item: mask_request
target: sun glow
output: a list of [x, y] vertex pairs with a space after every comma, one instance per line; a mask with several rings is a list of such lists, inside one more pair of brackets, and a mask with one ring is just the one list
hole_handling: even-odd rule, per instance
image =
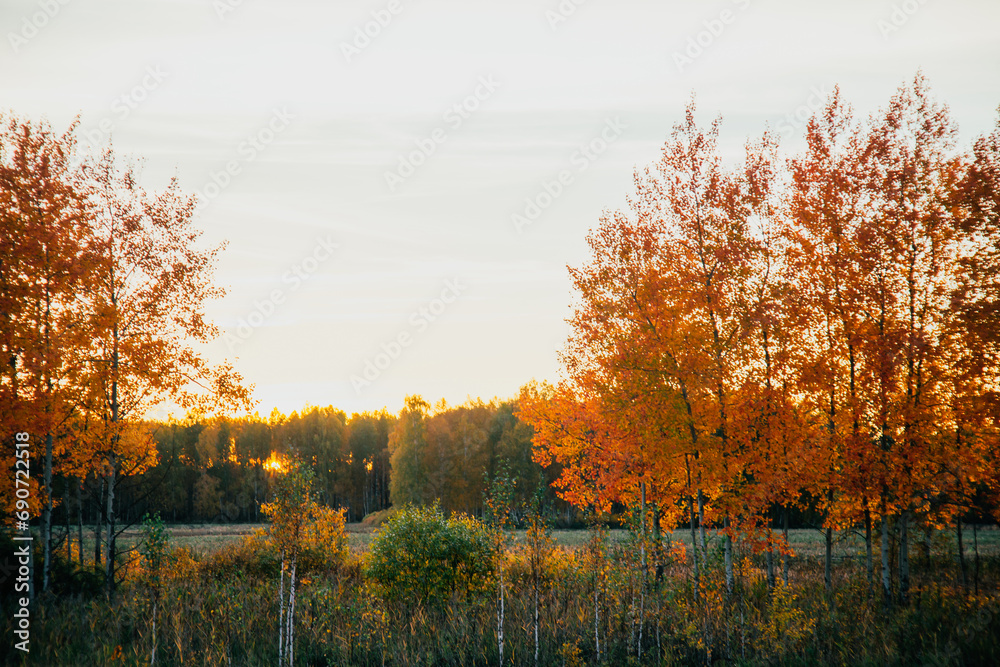
[[286, 472], [286, 466], [284, 461], [273, 451], [270, 456], [263, 464], [263, 468], [272, 472], [282, 473]]

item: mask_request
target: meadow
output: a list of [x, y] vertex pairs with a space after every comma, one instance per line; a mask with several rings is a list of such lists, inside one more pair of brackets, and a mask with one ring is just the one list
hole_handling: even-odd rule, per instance
[[[205, 524], [178, 524], [167, 527], [173, 547], [188, 549], [195, 555], [208, 556], [238, 542], [267, 524], [239, 523]], [[825, 547], [824, 534], [817, 529], [798, 528], [789, 530], [789, 542], [796, 555], [807, 560], [822, 557]], [[839, 562], [852, 561], [864, 558], [864, 539], [860, 531], [847, 531], [835, 534], [834, 559]], [[346, 525], [346, 534], [350, 551], [354, 554], [360, 555], [366, 552], [377, 529], [357, 523]], [[590, 537], [586, 529], [554, 529], [550, 533], [557, 547], [573, 550], [585, 547]], [[1000, 557], [1000, 527], [986, 524], [978, 529], [979, 550], [982, 557]], [[944, 559], [957, 559], [957, 542], [954, 531], [936, 531], [933, 538], [935, 556]], [[672, 542], [680, 542], [690, 546], [691, 534], [687, 529], [674, 531], [663, 537]], [[137, 545], [141, 531], [137, 528], [124, 532], [118, 543], [126, 546]], [[84, 526], [84, 554], [91, 554], [93, 549], [93, 527]], [[968, 525], [965, 529], [965, 546], [969, 558], [973, 555], [973, 527]], [[613, 529], [608, 531], [610, 542], [618, 542], [627, 538], [628, 530]], [[525, 530], [510, 530], [512, 543], [523, 543]]]
[[[922, 535], [911, 535], [913, 575], [910, 604], [886, 606], [878, 592], [878, 563], [873, 591], [864, 571], [864, 542], [858, 534], [844, 532], [834, 541], [834, 590], [826, 593], [823, 582], [824, 537], [817, 530], [793, 529], [789, 535], [793, 551], [787, 588], [778, 580], [773, 590], [767, 586], [764, 556], [738, 545], [734, 592], [726, 594], [720, 536], [709, 531], [709, 559], [696, 594], [688, 561], [691, 534], [686, 530], [663, 536], [662, 549], [651, 544], [644, 577], [636, 534], [625, 531], [552, 530], [540, 552], [524, 530], [507, 531], [504, 546], [504, 664], [519, 665], [991, 665], [1000, 664], [1000, 529], [965, 527], [968, 588], [961, 586], [954, 531], [933, 534], [929, 560], [924, 558]], [[258, 524], [170, 525], [169, 558], [160, 578], [152, 580], [143, 560], [134, 560], [112, 603], [102, 590], [100, 575], [55, 568], [55, 595], [43, 601], [32, 620], [32, 651], [20, 661], [8, 642], [3, 648], [4, 664], [49, 665], [149, 665], [154, 642], [159, 665], [274, 665], [277, 657], [279, 553]], [[498, 595], [496, 571], [478, 584], [453, 584], [428, 597], [397, 595], [369, 573], [380, 529], [348, 523], [344, 550], [304, 550], [299, 562], [294, 665], [500, 665], [497, 637]], [[137, 529], [122, 536], [122, 545], [139, 543], [142, 534]], [[538, 594], [538, 653], [536, 662], [534, 599]], [[158, 599], [156, 640], [152, 628], [153, 598]], [[426, 571], [408, 574], [409, 582], [427, 579]]]

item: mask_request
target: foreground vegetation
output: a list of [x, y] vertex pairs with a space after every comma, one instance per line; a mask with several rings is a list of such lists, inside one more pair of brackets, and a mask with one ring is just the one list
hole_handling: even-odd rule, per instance
[[[912, 603], [886, 610], [877, 585], [873, 593], [864, 571], [863, 542], [847, 537], [838, 543], [833, 595], [824, 592], [822, 543], [808, 530], [793, 531], [790, 538], [797, 555], [791, 559], [788, 587], [779, 578], [769, 590], [764, 556], [755, 556], [738, 544], [735, 593], [726, 597], [721, 537], [709, 534], [708, 572], [702, 572], [699, 601], [695, 599], [683, 531], [647, 543], [649, 557], [645, 571], [641, 564], [640, 536], [633, 531], [542, 531], [533, 543], [531, 531], [509, 531], [502, 550], [505, 573], [505, 664], [535, 665], [533, 593], [538, 590], [538, 665], [630, 664], [989, 665], [1000, 663], [1000, 561], [997, 529], [979, 531], [979, 559], [969, 555], [968, 587], [962, 587], [953, 535], [935, 534], [930, 559], [914, 558]], [[392, 520], [377, 532], [347, 532], [350, 549], [306, 544], [299, 558], [295, 645], [295, 665], [498, 665], [497, 564], [489, 545], [471, 538], [465, 554], [476, 567], [467, 569], [447, 557], [448, 539], [437, 541], [446, 550], [415, 565], [402, 557], [418, 548], [389, 535]], [[246, 526], [234, 531], [200, 541], [201, 549], [170, 547], [159, 584], [157, 665], [274, 665], [277, 655], [279, 549], [265, 530], [245, 535]], [[147, 560], [135, 561], [114, 599], [106, 597], [99, 573], [55, 567], [54, 595], [40, 599], [33, 617], [30, 665], [134, 665], [150, 663], [154, 590]], [[407, 531], [423, 530], [423, 546], [435, 544], [427, 527], [414, 526], [414, 520], [443, 527], [443, 514], [430, 508], [411, 516]], [[489, 536], [489, 526], [466, 519], [462, 530]], [[8, 638], [2, 652], [4, 663], [15, 664], [17, 657]], [[394, 589], [387, 585], [386, 567], [404, 575]], [[380, 544], [384, 557], [378, 572], [373, 561]]]

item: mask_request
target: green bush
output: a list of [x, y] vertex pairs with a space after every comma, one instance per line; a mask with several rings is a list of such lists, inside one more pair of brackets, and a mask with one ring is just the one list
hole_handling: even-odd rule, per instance
[[365, 574], [388, 600], [415, 603], [437, 603], [456, 595], [479, 595], [490, 589], [494, 576], [494, 560], [488, 528], [478, 521], [463, 515], [447, 518], [436, 503], [429, 507], [407, 506], [394, 514], [374, 538]]

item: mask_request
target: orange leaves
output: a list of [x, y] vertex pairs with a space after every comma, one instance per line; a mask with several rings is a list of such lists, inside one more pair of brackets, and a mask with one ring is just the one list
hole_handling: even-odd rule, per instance
[[636, 175], [636, 195], [629, 199], [630, 213], [619, 212], [606, 216], [588, 238], [593, 253], [591, 263], [569, 271], [580, 296], [571, 323], [574, 328], [563, 359], [570, 380], [547, 395], [547, 410], [525, 411], [544, 457], [564, 464], [563, 486], [572, 487], [574, 474], [592, 482], [586, 494], [568, 487], [566, 494], [584, 497], [588, 503], [634, 502], [639, 480], [649, 482], [653, 501], [669, 506], [702, 490], [716, 495], [735, 481], [740, 469], [728, 463], [732, 395], [745, 378], [740, 365], [747, 359], [750, 281], [760, 246], [750, 227], [754, 218], [773, 209], [774, 141], [768, 136], [749, 146], [746, 164], [740, 169], [724, 169], [718, 154], [719, 119], [706, 131], [697, 126], [693, 102], [665, 145], [660, 161]]
[[658, 162], [637, 173], [627, 210], [606, 214], [588, 236], [592, 259], [569, 272], [576, 292], [571, 334], [562, 358], [567, 379], [557, 387], [532, 385], [523, 390], [521, 416], [535, 427], [536, 459], [564, 466], [559, 483], [566, 498], [587, 506], [634, 502], [639, 481], [648, 483], [655, 503], [676, 506], [685, 499], [707, 497], [708, 513], [753, 531], [759, 517], [775, 505], [797, 504], [804, 494], [838, 527], [884, 512], [911, 511], [931, 522], [948, 502], [964, 503], [974, 479], [996, 478], [984, 470], [995, 456], [998, 427], [985, 415], [1000, 403], [997, 378], [1000, 209], [995, 191], [1000, 179], [1000, 129], [977, 142], [971, 156], [955, 152], [955, 127], [920, 75], [892, 98], [887, 109], [866, 124], [856, 121], [837, 89], [807, 126], [804, 153], [782, 163], [771, 135], [747, 143], [744, 164], [730, 168], [718, 157], [719, 120], [700, 128], [692, 102], [666, 142]]
[[580, 507], [589, 507], [599, 511], [607, 511], [614, 496], [606, 493], [618, 487], [623, 466], [621, 460], [615, 461], [617, 454], [593, 405], [581, 400], [565, 385], [555, 386], [533, 383], [523, 388], [518, 400], [518, 418], [534, 428], [535, 461], [546, 467], [556, 462], [562, 465], [561, 474], [554, 484], [566, 500]]

